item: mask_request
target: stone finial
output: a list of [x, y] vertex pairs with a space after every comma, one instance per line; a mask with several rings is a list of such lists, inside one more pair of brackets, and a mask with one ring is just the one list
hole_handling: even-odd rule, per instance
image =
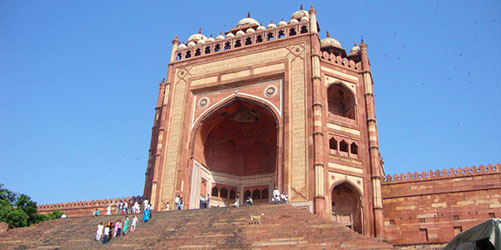
[[270, 23], [273, 24], [273, 20], [270, 20]]
[[172, 40], [173, 45], [175, 43], [179, 43], [178, 35], [177, 34], [174, 40]]
[[357, 46], [357, 44], [358, 43], [354, 42], [354, 46]]
[[162, 80], [162, 83], [166, 82], [165, 81], [165, 76]]
[[249, 11], [247, 17], [250, 18], [251, 16]]
[[200, 26], [198, 33], [198, 34], [202, 34], [202, 28]]
[[310, 13], [311, 14], [316, 14], [316, 10], [312, 4], [309, 11]]
[[303, 10], [303, 4], [300, 5], [300, 10]]
[[329, 31], [328, 30], [326, 33], [326, 37], [328, 37], [329, 39], [330, 35]]

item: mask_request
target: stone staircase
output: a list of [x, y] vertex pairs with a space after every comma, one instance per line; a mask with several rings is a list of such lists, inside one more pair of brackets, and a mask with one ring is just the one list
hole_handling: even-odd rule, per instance
[[[391, 245], [374, 238], [364, 237], [341, 225], [331, 223], [305, 211], [286, 204], [278, 204], [236, 208], [218, 208], [162, 212], [154, 212], [153, 216], [149, 222], [145, 223], [139, 222], [136, 231], [123, 236], [113, 238], [108, 244], [104, 245], [94, 240], [97, 224], [110, 220], [125, 219], [124, 215], [59, 219], [45, 222], [26, 228], [14, 229], [0, 235], [0, 249], [89, 249], [96, 248], [149, 249], [395, 249]], [[261, 215], [261, 224], [249, 224], [251, 215]], [[137, 217], [142, 221], [142, 215]]]

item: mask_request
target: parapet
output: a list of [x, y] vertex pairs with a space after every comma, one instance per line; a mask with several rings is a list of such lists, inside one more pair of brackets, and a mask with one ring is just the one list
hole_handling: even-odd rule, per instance
[[37, 209], [40, 213], [40, 211], [47, 211], [60, 210], [68, 209], [91, 208], [96, 208], [110, 205], [114, 205], [120, 202], [132, 200], [134, 201], [142, 199], [140, 195], [137, 196], [108, 199], [97, 200], [87, 201], [83, 201], [67, 202], [51, 204], [45, 204], [37, 205]]
[[471, 167], [465, 167], [463, 168], [459, 167], [456, 169], [450, 168], [448, 171], [447, 169], [431, 171], [431, 170], [427, 172], [423, 171], [421, 173], [417, 172], [397, 175], [397, 174], [392, 175], [387, 175], [384, 182], [381, 184], [388, 184], [419, 181], [441, 179], [456, 178], [460, 177], [475, 176], [491, 174], [497, 174], [501, 173], [501, 164], [498, 163], [495, 165], [490, 164], [486, 166], [482, 165], [478, 167], [474, 166], [470, 168]]

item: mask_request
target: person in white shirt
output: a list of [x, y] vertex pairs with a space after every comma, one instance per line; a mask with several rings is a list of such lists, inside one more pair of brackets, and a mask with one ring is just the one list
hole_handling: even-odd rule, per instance
[[273, 198], [272, 200], [275, 205], [277, 203], [280, 202], [280, 193], [278, 189], [278, 187], [275, 187], [274, 191], [273, 192]]
[[169, 211], [169, 206], [170, 206], [168, 201], [165, 208], [165, 211]]
[[175, 205], [174, 210], [178, 210], [179, 208], [180, 199], [179, 194], [175, 199]]
[[61, 219], [63, 219], [67, 218], [66, 214], [63, 213], [61, 216]]
[[140, 211], [139, 205], [137, 201], [136, 201], [134, 205], [133, 206], [133, 213], [139, 213]]
[[100, 222], [100, 223], [97, 227], [96, 237], [96, 241], [100, 241], [101, 239], [101, 237], [103, 233], [104, 228], [103, 223], [104, 222]]
[[282, 192], [281, 196], [280, 194], [280, 199], [282, 203], [288, 203], [288, 199], [286, 195], [285, 196], [285, 192]]
[[143, 202], [143, 209], [147, 209], [149, 207], [148, 203], [150, 202], [145, 198]]
[[107, 215], [111, 215], [111, 203], [107, 208], [106, 216]]
[[105, 244], [108, 242], [110, 233], [110, 229], [107, 225], [104, 229], [104, 237], [102, 243]]

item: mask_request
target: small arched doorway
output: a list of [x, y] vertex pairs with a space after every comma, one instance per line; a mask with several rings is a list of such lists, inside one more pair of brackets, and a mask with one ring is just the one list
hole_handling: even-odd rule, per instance
[[[191, 186], [191, 196], [198, 197], [204, 193], [212, 193], [211, 206], [228, 206], [233, 204], [239, 197], [240, 203], [247, 198], [245, 194], [249, 192], [255, 203], [267, 203], [269, 198], [269, 192], [275, 184], [278, 153], [278, 121], [274, 113], [264, 105], [248, 99], [236, 98], [212, 111], [209, 115], [202, 120], [195, 134], [193, 146], [193, 172]], [[207, 180], [207, 185], [200, 185], [201, 180]], [[200, 190], [204, 187], [208, 190]]]
[[332, 200], [332, 215], [331, 219], [336, 222], [344, 225], [359, 233], [362, 233], [361, 210], [361, 198], [359, 193], [351, 184], [347, 182], [342, 183], [337, 185], [333, 188], [332, 193], [331, 202]]
[[329, 114], [336, 115], [344, 117], [351, 119], [355, 119], [355, 103], [354, 98], [352, 92], [341, 83], [334, 83], [329, 87], [327, 91], [328, 101], [328, 110]]

